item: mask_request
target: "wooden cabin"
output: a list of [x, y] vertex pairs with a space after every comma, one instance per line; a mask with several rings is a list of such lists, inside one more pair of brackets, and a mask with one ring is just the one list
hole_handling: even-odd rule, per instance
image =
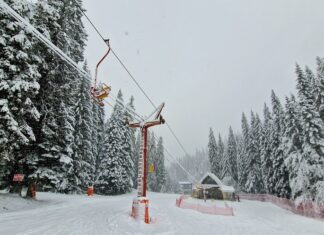
[[201, 179], [194, 189], [193, 188], [192, 196], [196, 198], [203, 199], [204, 197], [204, 191], [205, 189], [207, 199], [232, 200], [232, 196], [235, 191], [234, 187], [230, 186], [224, 185], [218, 177], [212, 173], [208, 172]]

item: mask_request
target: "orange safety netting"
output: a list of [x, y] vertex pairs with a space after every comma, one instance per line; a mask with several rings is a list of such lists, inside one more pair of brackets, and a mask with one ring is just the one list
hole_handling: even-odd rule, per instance
[[294, 213], [305, 216], [315, 218], [324, 219], [324, 204], [319, 204], [315, 202], [311, 201], [301, 202], [297, 204], [293, 201], [285, 198], [280, 198], [272, 195], [264, 194], [239, 194], [239, 198], [249, 200], [254, 200], [270, 202], [282, 208], [293, 212]]
[[225, 207], [219, 207], [215, 205], [202, 205], [198, 203], [195, 204], [185, 201], [186, 197], [182, 196], [179, 197], [181, 198], [176, 199], [176, 206], [180, 208], [186, 209], [190, 209], [198, 211], [202, 213], [210, 214], [219, 215], [233, 216], [234, 215], [232, 207], [229, 207], [225, 202]]

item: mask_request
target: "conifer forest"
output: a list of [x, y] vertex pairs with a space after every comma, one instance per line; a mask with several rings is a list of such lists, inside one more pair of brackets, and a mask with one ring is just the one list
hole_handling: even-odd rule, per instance
[[[11, 187], [14, 174], [20, 173], [26, 175], [24, 183], [26, 187], [33, 182], [37, 183], [38, 190], [43, 191], [67, 193], [80, 193], [85, 191], [87, 187], [93, 185], [99, 194], [119, 194], [129, 192], [136, 186], [136, 165], [139, 152], [139, 138], [134, 130], [128, 127], [128, 123], [133, 117], [128, 110], [135, 110], [134, 98], [132, 96], [124, 102], [122, 91], [118, 91], [118, 101], [109, 117], [105, 116], [104, 109], [92, 100], [90, 94], [91, 81], [80, 75], [70, 66], [63, 61], [19, 23], [14, 21], [7, 13], [0, 11], [0, 26], [1, 33], [0, 40], [0, 189]], [[84, 52], [87, 40], [87, 33], [81, 20], [82, 14], [78, 6], [82, 4], [81, 0], [66, 1], [56, 0], [43, 0], [32, 2], [25, 0], [20, 1], [8, 0], [4, 1], [26, 19], [54, 44], [77, 63], [82, 65], [84, 70], [89, 71]], [[150, 133], [149, 146], [149, 162], [156, 158], [157, 170], [153, 173], [150, 182], [150, 190], [160, 191], [165, 181], [165, 174], [162, 137], [155, 137], [154, 133]]]
[[[25, 174], [24, 186], [27, 187], [36, 182], [38, 191], [71, 194], [80, 194], [85, 192], [89, 186], [94, 186], [96, 193], [104, 195], [126, 194], [137, 188], [138, 166], [141, 144], [139, 130], [129, 128], [129, 122], [135, 121], [133, 113], [136, 109], [136, 97], [118, 91], [117, 100], [110, 115], [105, 114], [104, 108], [92, 100], [90, 92], [92, 81], [75, 70], [35, 36], [31, 31], [5, 11], [0, 12], [0, 189], [12, 189], [13, 184], [12, 180], [15, 174]], [[208, 134], [208, 143], [191, 155], [176, 156], [177, 162], [166, 162], [164, 139], [150, 130], [148, 140], [148, 156], [147, 169], [154, 165], [154, 171], [149, 173], [147, 182], [148, 190], [156, 192], [180, 192], [178, 181], [185, 180], [193, 181], [199, 179], [208, 171], [212, 172], [225, 183], [234, 186], [236, 191], [254, 194], [268, 194], [297, 201], [309, 201], [324, 202], [324, 59], [318, 56], [314, 61], [316, 70], [296, 64], [295, 72], [296, 94], [288, 95], [283, 101], [272, 90], [270, 104], [265, 103], [262, 115], [256, 112], [242, 113], [240, 130], [229, 128], [227, 134], [216, 132], [211, 127]], [[83, 23], [82, 0], [36, 0], [3, 0], [8, 5], [41, 33], [46, 38], [86, 71], [91, 73], [84, 54], [87, 43], [88, 35]]]

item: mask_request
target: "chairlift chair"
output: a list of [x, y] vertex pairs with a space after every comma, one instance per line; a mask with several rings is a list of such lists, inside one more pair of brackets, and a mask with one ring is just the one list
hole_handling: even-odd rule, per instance
[[99, 83], [99, 85], [97, 85], [97, 80], [98, 70], [99, 66], [108, 55], [110, 53], [111, 49], [109, 42], [109, 39], [106, 39], [105, 42], [106, 43], [108, 47], [108, 51], [106, 53], [100, 60], [97, 64], [96, 66], [95, 75], [94, 85], [91, 87], [90, 91], [92, 99], [99, 105], [104, 107], [104, 102], [103, 104], [104, 99], [108, 97], [111, 90], [111, 87], [103, 83]]

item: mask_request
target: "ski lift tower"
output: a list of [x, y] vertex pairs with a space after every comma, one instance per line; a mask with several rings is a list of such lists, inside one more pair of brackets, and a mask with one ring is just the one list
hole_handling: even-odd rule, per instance
[[[159, 107], [154, 110], [151, 115], [142, 122], [132, 123], [129, 124], [129, 127], [134, 128], [140, 128], [141, 132], [141, 142], [140, 153], [138, 161], [138, 190], [137, 197], [133, 199], [132, 211], [131, 215], [136, 219], [140, 219], [144, 217], [144, 223], [150, 223], [149, 214], [149, 208], [148, 210], [149, 201], [146, 195], [146, 172], [147, 150], [147, 142], [148, 128], [166, 123], [161, 114], [163, 108], [165, 104], [163, 102]], [[154, 119], [151, 121], [148, 120], [154, 115]]]

